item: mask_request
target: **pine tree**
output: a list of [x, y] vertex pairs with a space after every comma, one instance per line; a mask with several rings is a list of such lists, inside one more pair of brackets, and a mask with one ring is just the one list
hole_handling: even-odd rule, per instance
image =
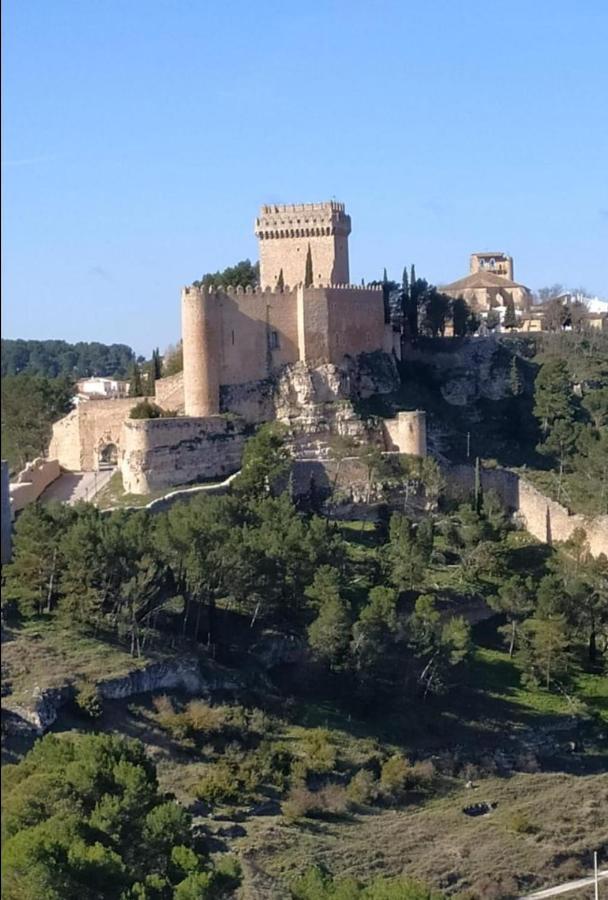
[[277, 281], [276, 287], [280, 292], [284, 291], [284, 279], [283, 270], [281, 267]]
[[517, 324], [514, 302], [511, 296], [507, 298], [505, 306], [505, 313], [503, 321], [503, 326], [508, 329], [516, 328]]
[[311, 247], [309, 243], [308, 246], [305, 266], [304, 287], [312, 287], [314, 279], [313, 270], [313, 265]]

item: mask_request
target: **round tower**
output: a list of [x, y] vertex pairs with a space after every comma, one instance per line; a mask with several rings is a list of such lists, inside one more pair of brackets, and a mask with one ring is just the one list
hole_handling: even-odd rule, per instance
[[400, 452], [424, 458], [427, 454], [426, 441], [426, 413], [422, 410], [417, 410], [413, 411], [403, 411], [398, 413], [399, 448]]
[[201, 417], [219, 414], [219, 367], [220, 313], [219, 297], [203, 288], [187, 287], [182, 290], [182, 319], [183, 369], [185, 412], [186, 416]]

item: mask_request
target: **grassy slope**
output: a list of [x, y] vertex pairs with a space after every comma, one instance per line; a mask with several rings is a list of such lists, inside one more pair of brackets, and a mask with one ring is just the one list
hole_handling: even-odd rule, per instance
[[[603, 811], [608, 804], [608, 785], [602, 776], [576, 777], [559, 773], [545, 774], [519, 774], [509, 779], [489, 778], [477, 783], [471, 791], [462, 785], [422, 806], [357, 814], [346, 820], [288, 825], [277, 819], [257, 820], [235, 844], [248, 863], [253, 886], [249, 897], [275, 896], [256, 891], [255, 883], [273, 882], [277, 897], [283, 896], [280, 888], [315, 862], [338, 874], [349, 874], [366, 879], [375, 874], [394, 875], [404, 873], [417, 876], [455, 895], [480, 883], [487, 872], [496, 880], [516, 878], [518, 890], [559, 882], [588, 871], [592, 850], [608, 842], [608, 826]], [[470, 818], [462, 813], [463, 806], [482, 801], [497, 802], [497, 807], [489, 816]], [[518, 834], [518, 818], [530, 832]], [[482, 892], [479, 896], [500, 896]]]

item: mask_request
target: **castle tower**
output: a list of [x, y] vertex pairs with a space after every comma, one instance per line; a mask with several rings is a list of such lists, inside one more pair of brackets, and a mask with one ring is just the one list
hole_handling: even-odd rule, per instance
[[293, 287], [304, 282], [307, 252], [310, 245], [313, 265], [313, 285], [318, 286], [349, 284], [348, 236], [351, 230], [351, 219], [345, 212], [344, 204], [331, 201], [322, 203], [275, 205], [262, 206], [259, 217], [255, 220], [255, 233], [259, 240], [260, 280], [262, 287], [276, 287], [282, 270], [284, 284]]
[[205, 289], [191, 286], [183, 288], [181, 297], [182, 315], [183, 366], [185, 415], [199, 418], [219, 414], [219, 352], [221, 335], [219, 297]]

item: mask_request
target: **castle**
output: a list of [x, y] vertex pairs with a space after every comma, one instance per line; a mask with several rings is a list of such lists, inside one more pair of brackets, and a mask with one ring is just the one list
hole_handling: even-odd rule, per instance
[[[162, 409], [174, 411], [170, 417], [158, 419], [129, 419], [134, 399], [89, 400], [54, 425], [49, 453], [64, 469], [87, 472], [114, 458], [120, 463], [125, 490], [142, 494], [152, 489], [231, 474], [238, 466], [247, 427], [271, 419], [303, 420], [302, 409], [317, 410], [301, 428], [332, 427], [326, 420], [336, 412], [336, 402], [382, 389], [366, 362], [374, 358], [390, 388], [401, 337], [385, 319], [382, 287], [349, 286], [348, 238], [352, 225], [342, 203], [333, 202], [263, 206], [254, 226], [259, 243], [260, 288], [184, 287], [181, 296], [183, 373], [155, 382], [155, 401]], [[423, 413], [405, 414], [388, 426], [387, 448], [425, 454]], [[332, 411], [319, 412], [320, 407], [333, 404]]]

